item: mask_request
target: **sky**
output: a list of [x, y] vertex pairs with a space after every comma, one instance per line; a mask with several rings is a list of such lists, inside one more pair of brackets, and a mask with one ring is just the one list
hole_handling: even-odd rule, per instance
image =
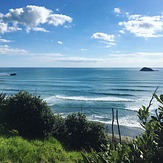
[[146, 67], [163, 67], [163, 0], [145, 0], [141, 1], [135, 0], [15, 0], [17, 1], [7, 0], [3, 1], [0, 1], [0, 67]]

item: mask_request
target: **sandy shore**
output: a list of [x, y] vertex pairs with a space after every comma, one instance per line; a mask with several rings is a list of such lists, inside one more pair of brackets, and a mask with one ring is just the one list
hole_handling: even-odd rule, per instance
[[[143, 131], [143, 129], [138, 127], [132, 127], [122, 126], [121, 124], [120, 129], [120, 131], [122, 136], [130, 137], [134, 137], [133, 138], [137, 136], [140, 136]], [[107, 125], [108, 132], [112, 134], [112, 128], [111, 124], [109, 125]], [[114, 134], [117, 134], [118, 136], [118, 129], [117, 125], [114, 125]]]

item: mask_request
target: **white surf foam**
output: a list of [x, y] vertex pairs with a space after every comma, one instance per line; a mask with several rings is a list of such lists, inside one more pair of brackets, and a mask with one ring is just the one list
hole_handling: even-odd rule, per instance
[[97, 101], [101, 102], [99, 101], [104, 102], [133, 102], [133, 100], [131, 99], [121, 98], [113, 97], [107, 96], [109, 97], [91, 97], [77, 96], [64, 96], [56, 95], [55, 97], [58, 99], [68, 100], [79, 101]]
[[[119, 125], [130, 127], [137, 127], [142, 128], [142, 126], [141, 126], [139, 121], [138, 118], [139, 117], [133, 116], [127, 116], [123, 117], [119, 117], [118, 122], [119, 120]], [[96, 117], [98, 116], [90, 116], [89, 115], [88, 120], [92, 121], [96, 121], [107, 124], [112, 124], [112, 120], [105, 121], [102, 120], [104, 119], [106, 120], [106, 117], [104, 116]], [[116, 119], [115, 122], [114, 124], [116, 124]]]
[[54, 105], [56, 103], [56, 99], [55, 96], [50, 96], [52, 97], [47, 97], [43, 99], [48, 103], [49, 107], [50, 106]]
[[10, 74], [6, 73], [0, 73], [0, 76], [8, 76]]

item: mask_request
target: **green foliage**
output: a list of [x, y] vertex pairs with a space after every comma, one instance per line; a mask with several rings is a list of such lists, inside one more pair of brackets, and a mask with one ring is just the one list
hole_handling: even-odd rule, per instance
[[[145, 131], [141, 137], [137, 138], [137, 142], [136, 142], [139, 146], [142, 153], [143, 159], [143, 160], [147, 160], [149, 162], [159, 162], [163, 161], [163, 157], [162, 153], [163, 151], [163, 99], [161, 94], [159, 98], [154, 92], [153, 96], [160, 104], [156, 110], [155, 113], [156, 113], [155, 116], [148, 117], [148, 119], [145, 124], [144, 127]], [[146, 116], [142, 114], [141, 116], [142, 118]], [[143, 110], [143, 107], [142, 109], [139, 110]], [[138, 113], [139, 115], [139, 112]]]
[[149, 118], [149, 108], [144, 106], [142, 106], [142, 108], [138, 110], [138, 116], [142, 123], [141, 122], [142, 127], [144, 127], [146, 123], [148, 118]]
[[[144, 127], [144, 133], [139, 137], [137, 137], [130, 142], [129, 143], [121, 144], [120, 143], [116, 144], [113, 143], [103, 147], [105, 147], [101, 152], [97, 153], [93, 151], [91, 155], [86, 157], [83, 153], [84, 162], [89, 163], [110, 163], [108, 162], [117, 163], [148, 163], [163, 162], [163, 154], [162, 156], [163, 150], [163, 95], [158, 96], [154, 93], [148, 107], [143, 106], [143, 107], [139, 109], [138, 113], [138, 117], [140, 118], [142, 126]], [[156, 109], [155, 116], [150, 116], [149, 111], [150, 107], [152, 104], [153, 99], [156, 99], [159, 103], [158, 109]]]
[[108, 132], [104, 126], [104, 124], [97, 122], [89, 122], [88, 127], [89, 127], [87, 135], [87, 143], [89, 146], [89, 148], [92, 148], [96, 150], [97, 151], [101, 150], [101, 145], [107, 145], [108, 141], [108, 135], [107, 137]]
[[75, 114], [68, 115], [65, 120], [65, 139], [66, 143], [67, 143], [72, 147], [76, 149], [79, 149], [86, 146], [84, 145], [87, 145], [87, 141], [88, 125], [88, 121], [87, 121], [85, 116], [79, 113], [77, 114], [73, 113]]
[[13, 163], [72, 163], [80, 161], [82, 162], [82, 157], [80, 153], [79, 152], [75, 152], [73, 151], [67, 152], [57, 140], [53, 138], [51, 138], [44, 140], [34, 140], [30, 141], [22, 138], [20, 137], [12, 137], [8, 138], [0, 137], [0, 162]]
[[[86, 116], [80, 113], [76, 114], [75, 113], [63, 118], [59, 115], [54, 116], [47, 104], [39, 97], [31, 95], [27, 92], [22, 91], [14, 95], [8, 97], [4, 94], [0, 94], [0, 135], [4, 137], [0, 137], [0, 161], [3, 162], [74, 162], [97, 163], [106, 163], [110, 162], [117, 163], [148, 163], [163, 162], [163, 95], [158, 96], [154, 93], [148, 107], [142, 106], [138, 112], [138, 116], [144, 129], [144, 133], [139, 137], [137, 137], [130, 142], [127, 142], [122, 144], [114, 142], [110, 144], [108, 144], [107, 132], [103, 124], [95, 122], [91, 122], [87, 121]], [[52, 135], [74, 149], [84, 149], [88, 150], [93, 149], [91, 155], [83, 154], [83, 160], [81, 159], [81, 155], [77, 153], [72, 153], [66, 152], [58, 142], [53, 138], [42, 141], [37, 140], [33, 141], [28, 141], [18, 137], [14, 137], [18, 134], [27, 138], [40, 138]], [[159, 105], [154, 114], [156, 115], [150, 116], [149, 110], [154, 98], [158, 101]]]
[[4, 110], [6, 103], [6, 95], [2, 93], [0, 95], [0, 125], [2, 123], [2, 119], [4, 119]]
[[1, 107], [0, 109], [1, 111], [0, 112], [3, 112], [3, 116], [1, 116], [0, 123], [4, 125], [9, 129], [14, 129], [18, 131], [21, 136], [29, 138], [39, 138], [47, 136], [51, 131], [52, 130], [53, 122], [53, 117], [54, 117], [50, 109], [47, 105], [39, 96], [35, 96], [28, 93], [29, 92], [22, 91], [14, 95], [10, 96], [5, 99], [5, 107]]
[[104, 126], [100, 123], [92, 122], [88, 122], [85, 115], [79, 113], [77, 114], [73, 114], [69, 115], [65, 118], [63, 118], [59, 115], [54, 115], [48, 106], [46, 102], [42, 100], [39, 96], [35, 96], [29, 93], [24, 91], [20, 91], [20, 92], [14, 95], [7, 97], [3, 94], [0, 95], [0, 124], [6, 127], [0, 131], [1, 135], [5, 135], [3, 134], [9, 135], [10, 131], [15, 130], [22, 136], [26, 138], [43, 138], [52, 135], [62, 142], [67, 146], [73, 149], [89, 149], [93, 148], [95, 150], [99, 150], [101, 145], [107, 143], [106, 131]]
[[18, 136], [18, 131], [16, 130], [8, 130], [7, 128], [0, 124], [0, 136], [9, 137], [14, 136]]
[[87, 155], [83, 154], [83, 158], [85, 163], [125, 163], [123, 162], [128, 163], [133, 163], [134, 161], [134, 155], [131, 154], [131, 150], [128, 144], [122, 144], [118, 143], [117, 145], [116, 143], [116, 147], [115, 145], [113, 149], [113, 146], [110, 144], [109, 144], [106, 146], [104, 148], [101, 152], [98, 153], [94, 151], [92, 151], [91, 155], [85, 156]]
[[[105, 144], [107, 143], [107, 139], [106, 135], [107, 131], [105, 129], [104, 125], [100, 123], [94, 122], [89, 122], [86, 118], [86, 116], [80, 113], [74, 113], [72, 114], [67, 116], [64, 120], [64, 124], [63, 125], [63, 120], [59, 127], [59, 131], [61, 131], [62, 128], [62, 132], [56, 132], [60, 135], [57, 135], [58, 139], [65, 143], [66, 144], [71, 148], [76, 149], [84, 149], [88, 150], [92, 148], [95, 150], [99, 150], [101, 146], [101, 144]], [[53, 135], [56, 136], [56, 133], [55, 131]]]
[[51, 132], [53, 136], [54, 137], [63, 142], [64, 142], [65, 138], [65, 122], [64, 118], [63, 118], [59, 115], [55, 115], [53, 119], [54, 120], [53, 125], [52, 131]]

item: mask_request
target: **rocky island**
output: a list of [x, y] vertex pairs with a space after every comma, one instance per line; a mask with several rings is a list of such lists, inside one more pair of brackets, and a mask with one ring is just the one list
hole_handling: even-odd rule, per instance
[[147, 67], [146, 67], [142, 67], [144, 68], [140, 69], [140, 71], [156, 71], [151, 68]]

